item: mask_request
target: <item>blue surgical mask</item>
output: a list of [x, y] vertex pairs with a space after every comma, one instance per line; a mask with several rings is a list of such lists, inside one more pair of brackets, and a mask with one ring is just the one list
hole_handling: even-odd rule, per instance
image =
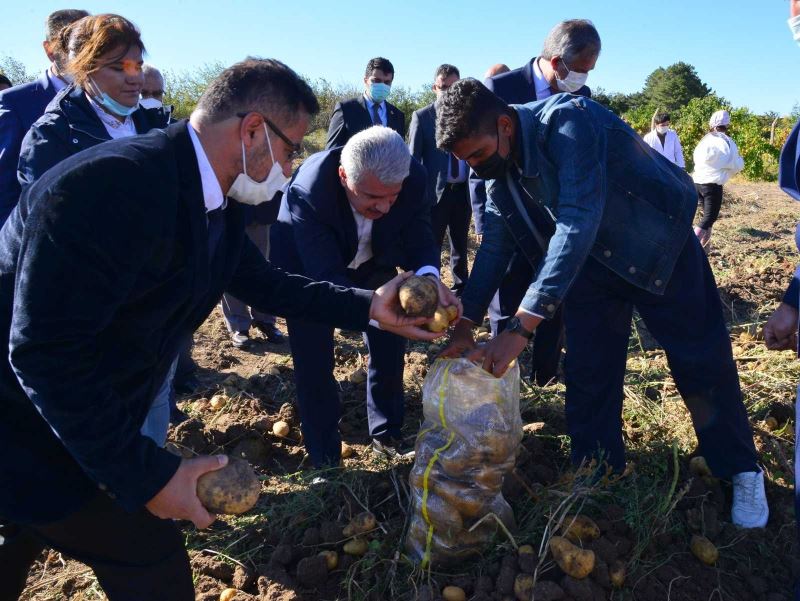
[[792, 33], [794, 41], [800, 44], [800, 15], [798, 15], [789, 19], [788, 20], [788, 25]]
[[89, 91], [96, 102], [100, 104], [106, 109], [112, 113], [120, 117], [127, 117], [129, 116], [138, 109], [138, 104], [131, 107], [126, 106], [118, 102], [105, 92], [101, 90], [99, 86], [94, 81], [90, 79]]
[[386, 100], [390, 94], [391, 88], [390, 84], [380, 83], [370, 83], [369, 95], [373, 102], [379, 104]]

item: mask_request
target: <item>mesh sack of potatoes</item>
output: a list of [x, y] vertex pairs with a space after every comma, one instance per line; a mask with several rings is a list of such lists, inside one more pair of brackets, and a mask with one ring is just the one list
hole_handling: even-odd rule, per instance
[[497, 533], [498, 525], [492, 514], [509, 529], [515, 528], [513, 514], [501, 491], [504, 476], [513, 469], [522, 434], [522, 424], [519, 409], [519, 370], [516, 362], [502, 378], [496, 378], [466, 359], [439, 359], [431, 366], [423, 386], [423, 404], [424, 422], [416, 441], [415, 463], [410, 474], [413, 503], [413, 511], [406, 539], [406, 549], [411, 556], [423, 565], [447, 565], [480, 553]]

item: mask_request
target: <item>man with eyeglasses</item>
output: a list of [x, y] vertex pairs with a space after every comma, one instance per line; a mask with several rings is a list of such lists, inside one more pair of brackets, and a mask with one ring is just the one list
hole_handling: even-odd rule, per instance
[[[425, 196], [431, 208], [431, 220], [437, 248], [441, 248], [445, 233], [449, 231], [450, 247], [450, 266], [453, 282], [452, 290], [460, 295], [468, 276], [468, 234], [471, 211], [468, 184], [469, 169], [465, 162], [457, 159], [454, 155], [441, 151], [436, 147], [435, 134], [436, 107], [435, 102], [413, 113], [409, 130], [409, 145], [412, 156], [423, 164], [427, 172]], [[442, 64], [437, 68], [432, 88], [437, 98], [460, 78], [459, 70], [451, 64]]]
[[207, 319], [225, 290], [262, 311], [353, 330], [365, 330], [371, 321], [387, 332], [429, 340], [436, 336], [419, 328], [421, 321], [399, 316], [397, 293], [402, 274], [374, 292], [343, 287], [284, 272], [272, 266], [244, 235], [244, 209], [271, 200], [291, 174], [291, 160], [319, 106], [311, 88], [288, 66], [271, 59], [248, 59], [223, 71], [206, 89], [190, 119], [150, 133], [106, 142], [61, 161], [26, 190], [0, 233], [0, 343], [9, 350], [0, 370], [0, 533], [0, 599], [16, 599], [25, 586], [27, 571], [46, 546], [90, 566], [110, 601], [158, 600], [194, 601], [195, 595], [184, 537], [174, 520], [190, 520], [198, 529], [207, 527], [216, 519], [199, 501], [195, 488], [200, 475], [226, 466], [226, 455], [182, 459], [155, 443], [156, 435], [166, 436], [166, 419], [152, 437], [142, 432], [183, 339]]

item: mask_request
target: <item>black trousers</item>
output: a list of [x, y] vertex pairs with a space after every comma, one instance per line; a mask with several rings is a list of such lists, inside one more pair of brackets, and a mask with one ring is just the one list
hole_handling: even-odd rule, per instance
[[723, 197], [723, 189], [722, 185], [710, 183], [712, 184], [694, 184], [698, 195], [698, 201], [702, 209], [703, 217], [698, 226], [703, 229], [708, 229], [712, 227], [719, 215]]
[[444, 239], [445, 231], [449, 231], [450, 247], [450, 265], [453, 281], [453, 290], [458, 293], [464, 289], [468, 275], [468, 234], [470, 219], [472, 213], [468, 190], [468, 186], [466, 182], [455, 184], [447, 184], [438, 202], [431, 210], [431, 218], [435, 241], [440, 248]]
[[92, 568], [100, 584], [110, 601], [193, 601], [195, 596], [189, 559], [183, 543], [183, 537], [173, 521], [159, 519], [143, 508], [134, 513], [127, 513], [105, 494], [99, 492], [80, 510], [58, 521], [41, 525], [16, 525], [0, 520], [0, 601], [16, 601], [23, 590], [30, 567], [45, 548], [51, 548]]

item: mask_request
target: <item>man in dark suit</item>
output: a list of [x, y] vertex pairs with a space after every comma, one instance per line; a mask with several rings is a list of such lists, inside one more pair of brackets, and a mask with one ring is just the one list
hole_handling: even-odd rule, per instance
[[370, 318], [397, 333], [431, 337], [398, 316], [385, 295], [396, 294], [397, 281], [376, 292], [350, 290], [283, 272], [271, 266], [245, 236], [243, 208], [270, 199], [288, 176], [311, 117], [319, 108], [311, 88], [293, 71], [278, 61], [249, 59], [225, 70], [208, 87], [190, 119], [148, 134], [116, 140], [86, 150], [54, 166], [26, 191], [0, 234], [0, 342], [10, 350], [0, 368], [0, 562], [0, 599], [17, 599], [29, 567], [46, 545], [91, 566], [110, 601], [153, 599], [194, 601], [191, 571], [182, 536], [172, 520], [189, 520], [202, 529], [214, 520], [195, 495], [198, 476], [226, 465], [224, 455], [182, 459], [161, 448], [141, 431], [183, 339], [205, 320], [226, 290], [261, 310], [352, 329], [365, 328]]
[[[425, 170], [410, 154], [402, 138], [390, 129], [377, 126], [354, 135], [344, 147], [321, 152], [309, 158], [298, 170], [283, 200], [277, 223], [273, 227], [271, 260], [281, 268], [340, 285], [374, 288], [395, 277], [396, 266], [438, 279], [439, 250], [434, 242], [425, 190]], [[287, 321], [294, 367], [304, 443], [315, 466], [339, 465], [341, 444], [337, 425], [340, 413], [337, 383], [333, 376], [334, 360], [333, 328], [293, 317]], [[403, 377], [405, 342], [403, 338], [372, 326], [362, 329], [369, 354], [367, 393], [369, 429], [375, 451], [390, 455], [402, 451], [401, 434], [404, 414]], [[454, 295], [439, 282], [440, 304], [459, 304]]]
[[[468, 234], [471, 212], [467, 180], [470, 170], [464, 161], [460, 161], [451, 154], [440, 151], [436, 146], [435, 135], [435, 102], [413, 113], [409, 133], [409, 146], [413, 157], [422, 163], [427, 171], [426, 197], [431, 207], [431, 218], [435, 239], [440, 249], [446, 231], [449, 231], [450, 245], [450, 265], [453, 281], [453, 289], [458, 295], [463, 288], [468, 276]], [[442, 64], [436, 71], [433, 88], [437, 98], [461, 77], [458, 69], [452, 65]]]
[[[547, 98], [555, 93], [568, 92], [591, 98], [591, 90], [584, 84], [588, 73], [594, 68], [601, 49], [600, 37], [592, 23], [586, 20], [567, 20], [556, 25], [547, 36], [540, 56], [534, 58], [522, 67], [495, 76], [485, 81], [486, 86], [508, 104], [522, 104]], [[532, 348], [532, 360], [531, 379], [542, 387], [556, 378], [563, 346], [563, 323], [560, 310], [557, 315], [546, 321], [537, 329]], [[533, 269], [523, 254], [515, 253], [497, 297], [499, 304], [490, 309], [490, 318], [493, 336], [504, 330], [508, 319], [517, 308], [533, 276]], [[483, 216], [486, 199], [485, 183], [473, 173], [470, 178], [470, 189], [476, 232], [481, 237], [483, 230]]]
[[356, 133], [374, 125], [383, 125], [396, 131], [402, 137], [406, 137], [405, 116], [400, 109], [386, 101], [390, 93], [394, 77], [394, 67], [390, 61], [381, 57], [370, 59], [367, 65], [364, 78], [365, 91], [363, 96], [337, 103], [330, 121], [325, 149], [330, 149], [344, 145]]
[[19, 158], [21, 143], [30, 126], [44, 113], [45, 109], [57, 92], [66, 87], [69, 83], [63, 73], [66, 59], [58, 41], [59, 34], [65, 27], [89, 14], [82, 10], [67, 9], [53, 12], [48, 17], [46, 23], [47, 34], [43, 46], [51, 65], [39, 79], [0, 92], [0, 226], [5, 222], [18, 200], [21, 188], [17, 178], [17, 162]]

